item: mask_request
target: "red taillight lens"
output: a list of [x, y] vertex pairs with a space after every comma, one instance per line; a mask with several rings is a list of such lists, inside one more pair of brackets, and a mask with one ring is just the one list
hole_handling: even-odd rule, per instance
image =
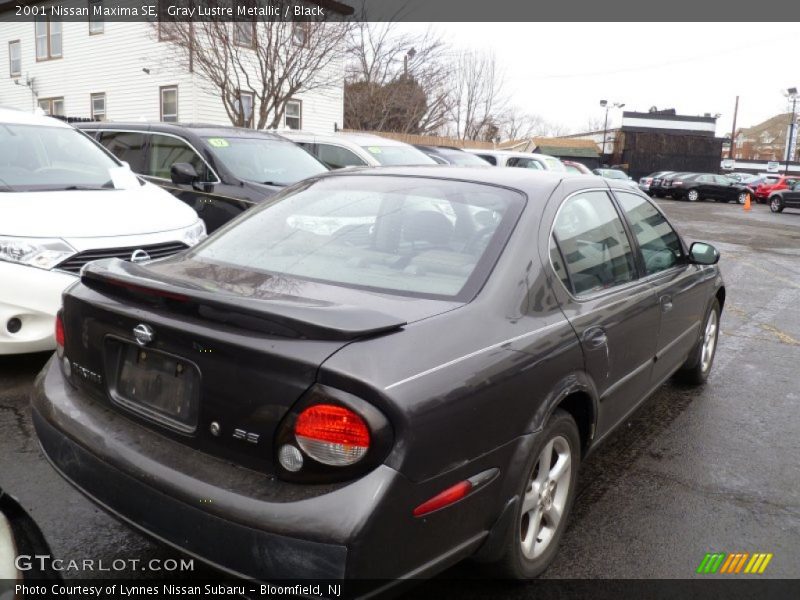
[[56, 315], [55, 326], [55, 338], [58, 352], [61, 354], [63, 353], [65, 342], [65, 335], [62, 317], [60, 312]]
[[370, 432], [365, 422], [357, 413], [343, 406], [328, 404], [317, 404], [303, 410], [298, 417], [294, 429], [295, 437], [299, 446], [307, 455], [321, 463], [334, 466], [346, 466], [358, 462], [368, 451], [370, 444]]
[[468, 480], [459, 483], [445, 490], [417, 507], [413, 511], [413, 515], [419, 517], [454, 503], [468, 495], [474, 485]]

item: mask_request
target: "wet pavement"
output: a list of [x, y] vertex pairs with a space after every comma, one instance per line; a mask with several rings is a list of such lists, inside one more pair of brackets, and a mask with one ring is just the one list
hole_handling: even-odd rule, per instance
[[[800, 577], [800, 284], [800, 210], [774, 214], [759, 204], [746, 214], [738, 204], [693, 203], [658, 201], [687, 239], [712, 242], [719, 248], [728, 292], [715, 366], [705, 387], [693, 390], [667, 382], [582, 465], [577, 499], [558, 557], [545, 576], [549, 578], [690, 578], [706, 552], [766, 552], [775, 554], [764, 577]], [[57, 557], [71, 558], [159, 560], [177, 556], [175, 552], [138, 534], [98, 509], [57, 476], [40, 453], [31, 424], [27, 398], [33, 379], [48, 356], [0, 357], [0, 487], [16, 496], [38, 522]], [[444, 576], [456, 580], [470, 577], [475, 571], [466, 563], [449, 570]], [[118, 575], [145, 578], [159, 574], [128, 570]], [[194, 575], [213, 575], [196, 561]], [[85, 572], [66, 576], [105, 576], [109, 574]], [[523, 590], [515, 589], [514, 597], [526, 596]]]

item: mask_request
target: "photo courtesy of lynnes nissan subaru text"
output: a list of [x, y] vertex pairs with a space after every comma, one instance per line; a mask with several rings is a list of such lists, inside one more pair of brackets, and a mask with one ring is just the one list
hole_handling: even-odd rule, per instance
[[341, 171], [306, 180], [280, 193], [275, 203], [250, 210], [190, 250], [144, 264], [109, 259], [85, 267], [80, 282], [66, 291], [57, 325], [58, 350], [38, 378], [32, 401], [34, 425], [47, 457], [61, 474], [106, 509], [153, 536], [234, 574], [265, 580], [425, 577], [469, 556], [491, 564], [505, 577], [528, 578], [538, 576], [553, 560], [571, 508], [581, 459], [673, 373], [694, 384], [705, 382], [713, 362], [725, 292], [714, 247], [696, 242], [689, 248], [650, 199], [624, 182], [558, 172], [433, 166]]

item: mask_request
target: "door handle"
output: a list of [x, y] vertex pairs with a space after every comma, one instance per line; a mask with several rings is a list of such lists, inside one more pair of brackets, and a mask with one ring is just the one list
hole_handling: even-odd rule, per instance
[[583, 340], [588, 349], [595, 349], [607, 346], [608, 339], [605, 330], [599, 327], [593, 327], [586, 330], [583, 335]]
[[673, 307], [672, 297], [668, 295], [665, 295], [660, 297], [661, 310], [665, 313], [670, 311]]

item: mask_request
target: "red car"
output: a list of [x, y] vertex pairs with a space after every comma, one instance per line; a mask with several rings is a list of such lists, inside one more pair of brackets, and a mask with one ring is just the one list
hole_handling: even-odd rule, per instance
[[791, 188], [798, 179], [795, 177], [780, 176], [777, 180], [768, 180], [764, 183], [758, 185], [755, 190], [756, 199], [761, 202], [765, 202], [772, 192]]

